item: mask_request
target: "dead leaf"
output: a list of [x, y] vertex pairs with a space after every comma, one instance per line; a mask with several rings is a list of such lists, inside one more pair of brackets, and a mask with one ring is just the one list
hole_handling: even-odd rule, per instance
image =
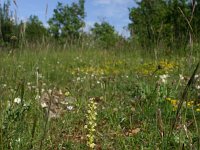
[[130, 136], [131, 136], [135, 135], [140, 132], [141, 129], [140, 128], [136, 128], [134, 129], [130, 129], [127, 133], [126, 131], [125, 135]]

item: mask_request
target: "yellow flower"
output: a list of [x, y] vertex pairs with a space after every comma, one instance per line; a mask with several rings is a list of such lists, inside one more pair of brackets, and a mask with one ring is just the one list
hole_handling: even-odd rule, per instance
[[173, 111], [176, 111], [178, 106], [173, 106]]
[[171, 98], [166, 98], [166, 100], [171, 101]]
[[93, 149], [95, 146], [95, 145], [96, 144], [92, 143], [88, 146]]
[[89, 148], [94, 149], [95, 145], [94, 143], [95, 135], [95, 131], [96, 131], [95, 127], [97, 126], [96, 122], [97, 110], [96, 111], [97, 107], [97, 103], [95, 102], [95, 98], [90, 98], [89, 100], [87, 113], [86, 116], [87, 120], [87, 124], [84, 126], [85, 130], [86, 128], [88, 133], [87, 136], [87, 144]]
[[68, 91], [66, 92], [65, 93], [66, 98], [67, 97], [70, 96], [70, 92]]
[[171, 104], [175, 106], [176, 104], [177, 106], [177, 100], [173, 99], [169, 102], [171, 102]]
[[194, 102], [195, 101], [189, 101], [187, 104], [188, 108], [189, 107], [193, 106]]
[[200, 112], [200, 108], [197, 108], [196, 111], [199, 112]]

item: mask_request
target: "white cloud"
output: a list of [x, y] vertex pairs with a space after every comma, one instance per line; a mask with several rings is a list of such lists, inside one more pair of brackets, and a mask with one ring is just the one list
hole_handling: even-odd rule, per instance
[[123, 19], [128, 18], [127, 13], [128, 15], [128, 8], [132, 6], [130, 5], [133, 5], [133, 1], [131, 0], [94, 0], [93, 3], [94, 1], [93, 6], [94, 4], [97, 9], [96, 8], [94, 12], [95, 16], [97, 16], [101, 18], [103, 17], [107, 18], [118, 19]]
[[[128, 31], [123, 29], [123, 27], [127, 26], [129, 22], [129, 12], [128, 8], [130, 8], [134, 6], [135, 4], [134, 0], [92, 0], [94, 1], [90, 1], [90, 8], [94, 8], [93, 9], [92, 11], [88, 13], [88, 21], [94, 21], [94, 17], [95, 19], [95, 21], [102, 22], [100, 21], [104, 20], [108, 21], [110, 24], [114, 25], [116, 30], [121, 34], [128, 37], [129, 33]], [[87, 28], [88, 30], [88, 25]]]

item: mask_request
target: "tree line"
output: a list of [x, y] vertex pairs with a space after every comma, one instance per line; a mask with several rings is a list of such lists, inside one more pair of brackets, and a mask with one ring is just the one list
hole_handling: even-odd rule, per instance
[[157, 47], [162, 46], [167, 47], [171, 49], [181, 48], [185, 48], [189, 44], [197, 43], [200, 39], [200, 0], [143, 0], [137, 3], [138, 7], [132, 8], [130, 10], [129, 18], [131, 21], [129, 28], [131, 32], [131, 36], [138, 40], [138, 41], [142, 47], [151, 49]]
[[102, 21], [101, 23], [95, 23], [89, 32], [84, 32], [86, 12], [85, 11], [85, 0], [79, 0], [76, 4], [75, 2], [70, 5], [61, 3], [59, 1], [53, 12], [53, 16], [48, 21], [48, 27], [44, 26], [37, 16], [31, 15], [26, 22], [21, 21], [17, 21], [17, 15], [10, 10], [11, 2], [8, 0], [0, 5], [0, 45], [7, 45], [16, 46], [24, 42], [37, 42], [46, 39], [52, 39], [59, 43], [67, 43], [76, 44], [84, 41], [84, 39], [88, 39], [101, 47], [106, 48], [122, 45], [119, 42], [137, 44], [146, 49], [153, 49], [156, 47], [166, 47], [170, 49], [183, 48], [188, 46], [188, 44], [198, 43], [200, 39], [200, 0], [140, 0], [135, 7], [129, 8], [129, 18], [131, 22], [128, 24], [128, 28], [131, 34], [129, 38], [124, 38], [116, 32], [114, 27], [106, 21]]

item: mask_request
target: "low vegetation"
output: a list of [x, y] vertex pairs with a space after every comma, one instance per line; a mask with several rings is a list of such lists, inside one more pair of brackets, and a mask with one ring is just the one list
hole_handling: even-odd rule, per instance
[[[191, 3], [184, 1], [163, 1], [157, 0], [153, 3], [143, 0], [137, 3], [137, 8], [131, 8], [129, 29], [131, 33], [130, 37], [126, 38], [118, 34], [112, 25], [107, 22], [95, 23], [90, 33], [83, 32], [85, 14], [84, 7], [85, 0], [81, 0], [71, 5], [58, 4], [52, 17], [49, 21], [49, 28], [45, 28], [37, 16], [30, 16], [27, 22], [15, 22], [10, 11], [10, 0], [0, 6], [1, 25], [0, 44], [0, 144], [0, 150], [19, 149], [52, 150], [79, 149], [123, 149], [200, 149], [200, 120], [200, 73], [199, 69], [200, 47], [198, 43], [198, 37], [199, 29], [196, 25], [199, 20], [197, 13], [200, 5], [195, 0]], [[157, 14], [159, 9], [161, 16]]]
[[[78, 50], [57, 51], [53, 50], [45, 50], [38, 52], [27, 50], [22, 52], [18, 52], [12, 55], [6, 52], [1, 53], [1, 75], [0, 79], [1, 87], [1, 125], [0, 140], [2, 149], [87, 149], [87, 142], [91, 148], [102, 149], [136, 149], [147, 148], [154, 149], [161, 148], [174, 149], [182, 147], [189, 149], [197, 148], [199, 143], [199, 124], [200, 106], [199, 97], [200, 75], [196, 73], [191, 84], [187, 90], [187, 96], [183, 99], [182, 95], [196, 66], [198, 59], [193, 58], [193, 63], [188, 63], [185, 57], [174, 56], [173, 58], [161, 57], [158, 61], [146, 56], [145, 59], [139, 53], [127, 51], [110, 51], [86, 50], [81, 52]], [[177, 106], [183, 101], [181, 108]], [[173, 124], [176, 119], [175, 127], [172, 129]], [[150, 63], [152, 67], [145, 67], [149, 65]]]

